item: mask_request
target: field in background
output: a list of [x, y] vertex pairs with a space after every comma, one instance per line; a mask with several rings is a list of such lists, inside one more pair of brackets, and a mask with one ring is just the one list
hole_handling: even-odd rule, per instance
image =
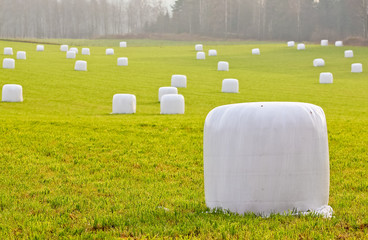
[[[360, 47], [325, 47], [307, 45], [307, 51], [298, 51], [294, 48], [287, 48], [284, 43], [214, 42], [205, 43], [205, 50], [217, 49], [219, 57], [207, 57], [206, 61], [195, 60], [194, 42], [180, 42], [133, 40], [128, 41], [128, 48], [118, 48], [119, 40], [46, 40], [47, 42], [91, 47], [91, 56], [77, 55], [77, 60], [88, 60], [88, 72], [74, 72], [74, 60], [65, 58], [65, 53], [59, 51], [59, 45], [45, 45], [45, 52], [36, 52], [36, 44], [0, 41], [0, 48], [13, 47], [14, 53], [19, 50], [27, 51], [27, 60], [16, 60], [16, 70], [0, 69], [0, 85], [15, 83], [23, 86], [24, 103], [0, 103], [0, 238], [56, 238], [75, 236], [101, 238], [108, 237], [148, 237], [247, 238], [265, 239], [269, 238], [312, 239], [368, 237], [368, 73], [350, 74], [350, 63], [361, 62], [365, 69], [368, 65], [368, 49]], [[326, 113], [329, 137], [331, 175], [330, 186], [330, 203], [336, 216], [330, 220], [315, 217], [275, 216], [264, 218], [253, 215], [240, 215], [207, 212], [204, 200], [202, 148], [203, 126], [206, 115], [214, 107], [226, 104], [257, 101], [290, 101], [307, 102], [321, 106]], [[188, 88], [178, 90], [186, 98], [186, 115], [159, 115], [158, 88], [170, 85], [171, 74], [185, 74], [188, 78]], [[112, 115], [112, 96], [117, 93], [131, 93], [137, 96], [137, 113], [133, 115]], [[224, 78], [238, 78], [240, 86], [240, 94], [221, 94], [221, 83]], [[319, 72], [333, 72], [334, 84], [318, 84]], [[217, 61], [230, 61], [230, 72], [217, 72]], [[117, 67], [117, 57], [129, 57], [129, 67]], [[313, 68], [312, 61], [316, 58], [323, 58], [327, 65], [322, 68]], [[344, 58], [343, 53], [346, 49], [354, 50], [355, 57], [351, 59]], [[105, 56], [105, 47], [115, 47], [115, 56]], [[260, 47], [261, 56], [251, 56], [251, 48]]]

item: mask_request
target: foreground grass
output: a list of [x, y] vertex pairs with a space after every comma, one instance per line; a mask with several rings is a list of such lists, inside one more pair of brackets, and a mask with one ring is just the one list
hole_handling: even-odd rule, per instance
[[[62, 40], [65, 44], [91, 46], [91, 56], [78, 55], [77, 59], [88, 60], [88, 72], [73, 72], [74, 60], [65, 59], [65, 53], [60, 53], [58, 45], [47, 45], [44, 53], [35, 52], [35, 43], [0, 42], [0, 48], [11, 46], [15, 50], [27, 50], [27, 61], [16, 61], [16, 70], [0, 69], [0, 84], [15, 83], [23, 85], [25, 102], [21, 103], [0, 103], [0, 238], [116, 238], [240, 238], [264, 239], [268, 238], [301, 239], [367, 238], [368, 230], [368, 94], [367, 73], [350, 74], [350, 64], [356, 61], [368, 66], [368, 49], [354, 46], [355, 59], [343, 59], [344, 48], [310, 46], [303, 52], [287, 48], [282, 44], [261, 44], [261, 56], [250, 56], [251, 49], [258, 46], [251, 43], [228, 45], [224, 43], [207, 43], [206, 50], [213, 47], [218, 50], [220, 56], [201, 61], [195, 60], [194, 44], [177, 42], [162, 43], [138, 40], [129, 41], [127, 49], [115, 48], [115, 56], [105, 56], [105, 46], [114, 46], [110, 41]], [[254, 101], [296, 101], [313, 103], [324, 108], [328, 122], [331, 172], [330, 205], [334, 208], [335, 218], [328, 220], [316, 217], [274, 216], [267, 218], [251, 215], [244, 216], [222, 213], [209, 213], [204, 202], [202, 146], [202, 136], [204, 120], [208, 112], [216, 106], [232, 103]], [[170, 85], [171, 74], [187, 74], [189, 88], [178, 90], [186, 99], [186, 114], [181, 116], [161, 116], [157, 95], [158, 87]], [[110, 115], [112, 98], [114, 93], [131, 93], [137, 96], [137, 115]], [[221, 94], [221, 80], [228, 77], [240, 79], [240, 94]], [[334, 85], [318, 85], [320, 71], [331, 71], [334, 75]], [[230, 72], [216, 72], [218, 60], [230, 61]], [[323, 68], [314, 68], [311, 61], [318, 57], [325, 58], [327, 66]], [[116, 67], [116, 57], [129, 57], [129, 67]]]

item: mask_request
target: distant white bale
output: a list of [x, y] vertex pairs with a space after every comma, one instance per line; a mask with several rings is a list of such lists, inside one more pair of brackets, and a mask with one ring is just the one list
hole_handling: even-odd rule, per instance
[[351, 72], [354, 73], [359, 73], [363, 72], [363, 68], [361, 63], [353, 63], [351, 66]]
[[217, 50], [211, 49], [210, 51], [209, 49], [208, 56], [217, 56]]
[[110, 49], [106, 49], [106, 55], [114, 55], [114, 49], [108, 48]]
[[260, 49], [258, 48], [254, 48], [256, 49], [252, 49], [252, 55], [260, 55]]
[[121, 42], [120, 43], [120, 47], [127, 47], [127, 42], [123, 41]]
[[60, 51], [65, 52], [67, 52], [69, 48], [68, 45], [61, 45], [60, 47]]
[[195, 50], [198, 51], [203, 51], [203, 45], [201, 44], [196, 44], [195, 46]]
[[13, 84], [5, 84], [2, 89], [2, 101], [5, 102], [23, 102], [22, 86], [21, 85]]
[[75, 59], [76, 57], [76, 52], [74, 51], [67, 51], [66, 56], [67, 59]]
[[3, 61], [3, 68], [6, 69], [14, 69], [15, 67], [15, 60], [10, 58], [4, 58]]
[[295, 45], [295, 41], [288, 41], [287, 44], [288, 47], [294, 47]]
[[184, 114], [185, 110], [185, 103], [184, 98], [182, 95], [178, 94], [167, 94], [162, 96], [161, 101], [160, 108], [161, 106], [161, 114]]
[[324, 73], [320, 73], [319, 83], [320, 82], [322, 84], [328, 84], [333, 83], [333, 74], [329, 72], [322, 72]]
[[218, 61], [218, 71], [229, 71], [229, 63], [224, 61], [220, 61], [219, 63]]
[[321, 40], [321, 46], [328, 46], [328, 40]]
[[160, 87], [159, 89], [158, 98], [160, 103], [162, 96], [166, 95], [167, 94], [178, 94], [178, 89], [175, 87]]
[[113, 100], [112, 113], [115, 114], [131, 114], [136, 113], [136, 99], [135, 95], [129, 94], [116, 94], [113, 96]]
[[353, 58], [354, 56], [354, 54], [352, 50], [346, 50], [344, 53], [345, 58]]
[[36, 48], [37, 51], [44, 51], [44, 45], [37, 45]]
[[17, 59], [22, 60], [26, 60], [26, 52], [24, 51], [18, 51], [17, 54]]
[[222, 82], [222, 92], [227, 93], [238, 93], [239, 91], [239, 84], [237, 79], [224, 79]]
[[196, 57], [197, 60], [204, 60], [205, 58], [205, 52], [197, 52]]
[[301, 43], [297, 45], [297, 50], [305, 50], [306, 46], [305, 48], [305, 44]]
[[126, 57], [121, 57], [117, 59], [117, 65], [120, 66], [128, 66], [128, 58]]
[[72, 47], [74, 48], [70, 48], [69, 51], [74, 51], [77, 55], [79, 52], [78, 48]]
[[87, 63], [86, 61], [78, 60], [77, 62], [76, 60], [75, 66], [75, 70], [78, 71], [87, 71]]
[[179, 75], [175, 74], [177, 75], [172, 75], [171, 82], [171, 86], [173, 87], [182, 88], [186, 88], [187, 86], [187, 76], [185, 75]]
[[90, 55], [90, 49], [88, 48], [82, 48], [82, 55]]
[[13, 55], [13, 49], [10, 47], [5, 47], [4, 50], [4, 55]]
[[336, 47], [342, 47], [343, 45], [343, 41], [336, 41], [335, 44]]
[[305, 103], [279, 102], [259, 102], [257, 103], [244, 103], [221, 106], [214, 109], [208, 114], [205, 121], [203, 150], [204, 162], [204, 184], [206, 205], [212, 209], [218, 208], [241, 214], [252, 212], [266, 216], [272, 213], [284, 214], [294, 210], [299, 211], [316, 210], [323, 206], [328, 204], [329, 194], [329, 157], [327, 127], [325, 115], [320, 107]]
[[316, 67], [320, 67], [325, 66], [325, 61], [321, 58], [316, 58], [318, 59], [314, 59], [313, 62], [313, 66]]

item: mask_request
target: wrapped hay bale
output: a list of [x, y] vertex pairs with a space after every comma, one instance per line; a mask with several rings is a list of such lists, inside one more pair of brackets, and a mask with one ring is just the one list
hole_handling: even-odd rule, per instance
[[2, 101], [5, 102], [23, 102], [22, 86], [21, 85], [13, 84], [5, 84], [2, 89]]
[[297, 50], [305, 50], [306, 46], [305, 48], [305, 44], [301, 43], [297, 45]]
[[344, 53], [345, 58], [353, 58], [354, 56], [354, 54], [352, 50], [346, 50]]
[[214, 109], [207, 115], [204, 128], [204, 175], [205, 197], [207, 206], [212, 209], [218, 208], [241, 214], [252, 212], [266, 216], [272, 213], [283, 213], [294, 210], [301, 211], [316, 210], [323, 206], [328, 204], [329, 194], [329, 154], [326, 119], [323, 110], [317, 106], [305, 103], [279, 102], [265, 102], [261, 103], [244, 103], [221, 106]]
[[17, 54], [17, 59], [20, 60], [26, 60], [26, 52], [24, 51], [18, 51]]
[[351, 66], [351, 72], [354, 73], [359, 73], [363, 72], [363, 68], [361, 63], [353, 63]]
[[78, 60], [77, 62], [76, 60], [75, 66], [75, 70], [78, 71], [87, 71], [87, 63], [86, 61]]
[[208, 53], [208, 56], [217, 56], [217, 50], [213, 49], [210, 49]]
[[260, 49], [258, 48], [254, 48], [256, 49], [252, 49], [252, 55], [260, 55]]
[[336, 41], [335, 44], [336, 47], [342, 47], [343, 45], [343, 41]]
[[160, 108], [161, 106], [161, 114], [184, 114], [185, 110], [185, 103], [184, 98], [182, 95], [178, 94], [167, 94], [162, 96], [161, 101]]
[[5, 47], [4, 50], [3, 54], [4, 52], [4, 55], [13, 55], [13, 49], [10, 47]]
[[69, 51], [74, 51], [77, 55], [79, 52], [78, 48], [72, 47], [74, 48], [70, 48]]
[[167, 94], [178, 94], [178, 89], [175, 87], [160, 87], [159, 89], [158, 98], [160, 103], [161, 101], [162, 96], [166, 95]]
[[288, 41], [287, 44], [288, 47], [294, 47], [295, 45], [295, 41]]
[[328, 40], [321, 40], [321, 46], [328, 46]]
[[44, 45], [37, 45], [36, 47], [36, 51], [44, 51]]
[[118, 57], [117, 64], [119, 66], [128, 66], [128, 58], [126, 57], [120, 57], [119, 59]]
[[220, 61], [219, 63], [218, 61], [218, 71], [229, 71], [229, 63], [224, 61]]
[[106, 55], [114, 55], [114, 49], [110, 48], [108, 49], [106, 49]]
[[6, 69], [14, 69], [15, 67], [15, 60], [10, 58], [4, 58], [3, 61], [3, 68]]
[[319, 83], [320, 82], [322, 84], [332, 84], [333, 82], [333, 74], [329, 72], [322, 72], [324, 73], [320, 73]]
[[222, 82], [222, 92], [227, 93], [238, 93], [239, 91], [239, 84], [237, 79], [224, 79]]
[[187, 86], [187, 79], [186, 75], [179, 75], [175, 74], [177, 75], [172, 75], [171, 81], [171, 85], [172, 87], [181, 88], [186, 88]]
[[67, 52], [69, 50], [69, 46], [67, 45], [61, 45], [60, 47], [60, 51], [65, 52]]
[[82, 48], [82, 55], [90, 55], [90, 49], [88, 48]]
[[74, 51], [67, 51], [66, 56], [67, 59], [75, 59], [76, 57], [76, 52]]
[[205, 60], [205, 52], [197, 52], [196, 57], [197, 60]]
[[123, 41], [121, 42], [120, 43], [120, 47], [124, 48], [127, 47], [127, 42]]
[[325, 66], [325, 61], [321, 58], [316, 58], [318, 59], [314, 59], [313, 62], [313, 66], [316, 67], [320, 67]]
[[135, 95], [131, 94], [115, 94], [113, 97], [113, 103], [112, 110], [112, 114], [131, 114], [136, 113], [136, 99]]
[[196, 44], [195, 46], [195, 50], [198, 51], [203, 51], [203, 45], [201, 44]]

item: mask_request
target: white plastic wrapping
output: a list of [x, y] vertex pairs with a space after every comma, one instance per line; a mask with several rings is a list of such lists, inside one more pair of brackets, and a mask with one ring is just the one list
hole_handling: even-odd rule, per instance
[[24, 51], [17, 51], [17, 59], [20, 60], [26, 60], [26, 52]]
[[121, 57], [117, 59], [117, 65], [120, 66], [128, 66], [128, 58], [126, 57]]
[[123, 48], [127, 47], [127, 42], [123, 41], [121, 42], [120, 43], [120, 47], [125, 47]]
[[37, 45], [36, 47], [36, 51], [44, 51], [44, 45]]
[[205, 52], [197, 52], [196, 57], [197, 60], [204, 60], [205, 58]]
[[114, 55], [114, 49], [110, 48], [108, 49], [106, 49], [106, 55]]
[[313, 66], [316, 67], [320, 67], [325, 66], [325, 62], [324, 59], [320, 58], [316, 58], [318, 59], [314, 59], [313, 62]]
[[329, 192], [329, 156], [327, 130], [325, 115], [321, 108], [312, 104], [287, 102], [260, 102], [256, 103], [244, 103], [221, 106], [214, 109], [207, 115], [204, 128], [204, 175], [205, 197], [207, 206], [212, 209], [217, 208], [226, 209], [241, 214], [248, 212], [265, 215], [273, 213], [283, 213], [292, 210], [303, 211], [314, 210], [328, 204]]
[[203, 51], [203, 45], [201, 44], [196, 44], [195, 46], [195, 50], [198, 51]]
[[343, 45], [343, 41], [336, 41], [335, 44], [336, 47], [342, 47]]
[[218, 71], [229, 71], [229, 63], [224, 61], [220, 61], [219, 63], [218, 61]]
[[77, 55], [79, 52], [78, 48], [72, 47], [74, 48], [70, 48], [69, 51], [74, 51]]
[[301, 43], [297, 45], [297, 50], [305, 50], [306, 49], [305, 44]]
[[328, 40], [321, 40], [321, 46], [328, 46]]
[[162, 96], [166, 95], [167, 94], [178, 94], [178, 89], [175, 87], [161, 87], [159, 88], [158, 99], [160, 103]]
[[60, 47], [60, 51], [63, 52], [67, 52], [69, 50], [69, 46], [67, 45], [61, 45]]
[[288, 47], [294, 47], [295, 45], [295, 41], [288, 41], [287, 44]]
[[361, 63], [353, 63], [351, 66], [351, 72], [354, 73], [359, 73], [363, 72], [363, 67]]
[[208, 53], [208, 56], [217, 56], [217, 50], [213, 49], [210, 49]]
[[6, 69], [14, 69], [15, 67], [15, 60], [10, 58], [4, 58], [3, 61], [3, 68]]
[[346, 50], [344, 53], [345, 58], [353, 58], [354, 56], [354, 54], [352, 50]]
[[5, 47], [4, 50], [3, 54], [4, 52], [4, 55], [13, 55], [13, 49], [10, 47]]
[[2, 101], [5, 102], [23, 102], [23, 98], [22, 87], [21, 85], [13, 84], [5, 84], [2, 89]]
[[319, 83], [320, 82], [322, 84], [329, 84], [333, 83], [333, 74], [329, 72], [324, 72], [320, 73]]
[[76, 52], [74, 51], [67, 51], [66, 56], [67, 59], [75, 59], [76, 57]]
[[227, 93], [238, 93], [239, 91], [239, 84], [237, 79], [224, 79], [222, 82], [222, 92]]
[[184, 97], [180, 94], [167, 94], [162, 96], [161, 101], [160, 108], [161, 106], [161, 114], [184, 114], [185, 110], [185, 104]]
[[187, 79], [186, 75], [172, 75], [171, 82], [171, 86], [173, 87], [182, 88], [186, 88], [187, 86]]
[[112, 108], [113, 114], [132, 114], [136, 112], [136, 99], [135, 95], [129, 94], [115, 94], [113, 97], [113, 104]]
[[88, 48], [82, 48], [82, 55], [90, 55], [90, 49]]
[[256, 49], [252, 49], [252, 55], [260, 55], [260, 49], [258, 48], [254, 48]]
[[87, 71], [87, 63], [86, 61], [78, 60], [77, 62], [76, 60], [75, 66], [75, 70], [78, 71]]

